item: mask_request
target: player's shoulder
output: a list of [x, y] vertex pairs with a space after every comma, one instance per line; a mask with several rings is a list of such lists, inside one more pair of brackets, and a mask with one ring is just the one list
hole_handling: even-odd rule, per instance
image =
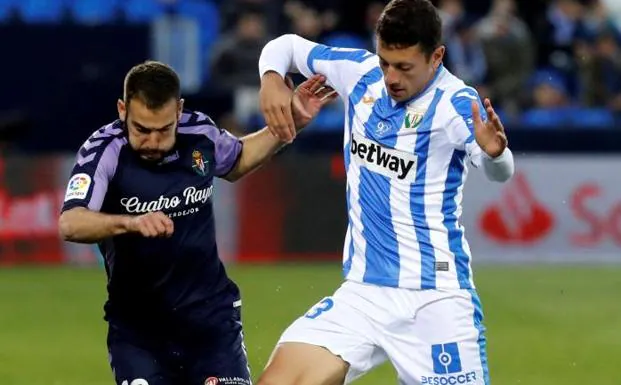
[[118, 119], [113, 122], [105, 125], [94, 131], [82, 145], [79, 152], [90, 152], [91, 150], [102, 151], [111, 144], [116, 144], [120, 147], [128, 143], [126, 137], [123, 127], [123, 123]]
[[232, 135], [222, 128], [218, 127], [216, 124], [207, 114], [197, 111], [184, 110], [181, 116], [178, 127], [178, 134], [185, 137], [188, 136], [193, 136], [192, 141], [201, 140], [208, 140], [214, 142], [222, 135]]
[[327, 45], [316, 42], [314, 48], [309, 52], [308, 59], [308, 63], [312, 70], [314, 60], [326, 60], [330, 61], [335, 60], [339, 60], [358, 63], [363, 63], [369, 60], [377, 59], [377, 55], [364, 48], [356, 48], [346, 47]]
[[121, 121], [119, 120], [103, 126], [92, 133], [79, 149], [76, 158], [76, 163], [81, 167], [88, 165], [98, 165], [102, 159], [106, 159], [106, 163], [114, 164], [118, 161], [122, 148], [128, 144], [127, 137]]
[[183, 110], [179, 122], [179, 127], [192, 127], [209, 126], [216, 127], [215, 123], [211, 117], [204, 113], [199, 111]]
[[457, 115], [471, 114], [471, 106], [473, 101], [479, 101], [480, 99], [478, 92], [475, 88], [467, 84], [461, 79], [452, 74], [446, 69], [446, 73], [442, 81], [439, 85], [443, 92], [443, 95], [441, 103], [441, 108], [443, 111], [443, 115], [449, 117]]

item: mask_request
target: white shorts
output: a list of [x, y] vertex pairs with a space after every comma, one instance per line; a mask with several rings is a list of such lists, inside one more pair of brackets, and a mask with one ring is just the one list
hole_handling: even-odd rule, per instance
[[377, 286], [347, 281], [330, 297], [326, 297], [293, 323], [283, 334], [279, 342], [301, 342], [324, 347], [350, 364], [350, 368], [345, 382], [349, 383], [387, 360], [391, 361], [397, 371], [400, 385], [489, 385], [489, 379], [486, 351], [486, 343], [480, 302], [475, 290], [412, 290]]

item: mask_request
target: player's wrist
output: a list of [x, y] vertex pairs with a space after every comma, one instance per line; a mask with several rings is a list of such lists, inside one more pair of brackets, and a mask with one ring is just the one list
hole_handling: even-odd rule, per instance
[[491, 154], [486, 151], [483, 151], [484, 157], [491, 161], [498, 162], [502, 162], [502, 161], [506, 155], [508, 146], [501, 149], [503, 150], [499, 150]]
[[117, 235], [129, 233], [137, 231], [134, 225], [133, 217], [126, 215], [118, 215], [120, 216], [115, 216], [115, 220], [116, 224], [115, 228], [117, 229], [116, 234]]
[[285, 81], [284, 76], [275, 70], [270, 69], [265, 72], [264, 73], [261, 77], [261, 83], [268, 82], [275, 82], [284, 83]]

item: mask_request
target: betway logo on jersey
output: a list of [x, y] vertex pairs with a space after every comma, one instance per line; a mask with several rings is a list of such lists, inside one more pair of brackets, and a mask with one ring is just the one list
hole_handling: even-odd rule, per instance
[[372, 171], [388, 177], [411, 182], [415, 182], [417, 159], [415, 155], [392, 149], [388, 149], [369, 139], [356, 134], [352, 134], [350, 150], [353, 160], [359, 165]]
[[[119, 201], [128, 213], [138, 214], [142, 214], [150, 212], [161, 211], [168, 213], [172, 217], [185, 216], [199, 211], [198, 207], [185, 209], [189, 206], [206, 203], [213, 193], [213, 185], [203, 189], [198, 189], [192, 186], [185, 189], [180, 195], [170, 196], [160, 195], [157, 200], [147, 201], [141, 201], [137, 196], [123, 198]], [[170, 213], [172, 211], [179, 208], [184, 208], [184, 210]]]

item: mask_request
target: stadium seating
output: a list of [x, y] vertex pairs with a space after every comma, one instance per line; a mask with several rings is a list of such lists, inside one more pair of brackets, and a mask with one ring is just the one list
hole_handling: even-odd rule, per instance
[[118, 18], [122, 1], [118, 0], [73, 0], [71, 6], [71, 13], [74, 20], [79, 23], [89, 25], [98, 25], [111, 23], [115, 22]]
[[0, 0], [0, 22], [2, 22], [6, 21], [11, 17], [13, 12], [14, 12], [17, 0]]
[[56, 23], [63, 19], [67, 15], [71, 5], [70, 0], [56, 0], [52, 1], [48, 0], [19, 0], [15, 2], [15, 7], [20, 17], [24, 22], [36, 24], [43, 23]]

